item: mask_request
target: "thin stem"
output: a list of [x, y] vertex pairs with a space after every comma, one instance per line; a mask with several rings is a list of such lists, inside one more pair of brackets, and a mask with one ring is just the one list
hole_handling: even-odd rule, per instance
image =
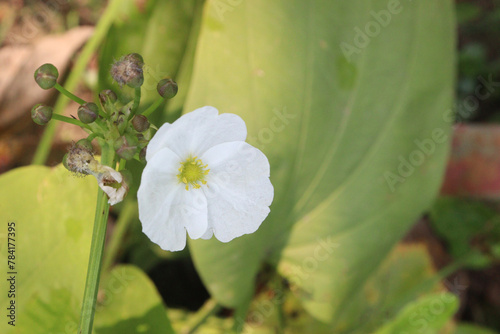
[[[78, 59], [65, 84], [68, 90], [74, 90], [77, 84], [81, 78], [87, 64], [106, 35], [115, 18], [124, 2], [119, 0], [111, 0], [105, 11], [101, 17], [94, 31], [93, 35], [85, 45]], [[41, 165], [45, 163], [47, 159], [55, 132], [57, 124], [52, 122], [47, 125], [36, 151], [32, 163], [34, 164]], [[59, 96], [54, 109], [54, 113], [61, 114], [68, 103], [66, 99]]]
[[120, 159], [119, 164], [119, 171], [121, 171], [125, 169], [127, 160], [123, 159]]
[[87, 141], [88, 139], [91, 143], [96, 137], [100, 137], [101, 135], [97, 133], [92, 133], [87, 137]]
[[194, 323], [189, 329], [184, 332], [187, 334], [192, 334], [196, 332], [199, 328], [200, 326], [204, 324], [209, 317], [217, 313], [222, 307], [213, 300], [208, 300], [202, 307], [195, 316], [195, 318], [198, 318]]
[[[79, 334], [88, 334], [92, 333], [93, 323], [98, 290], [99, 284], [106, 229], [109, 208], [108, 199], [104, 192], [99, 188], [98, 192], [93, 233], [89, 259], [87, 275], [80, 320]], [[104, 144], [100, 146], [102, 150], [101, 163], [108, 166], [114, 160], [113, 156], [114, 152], [108, 144]]]
[[156, 101], [141, 114], [147, 117], [148, 116], [156, 110], [161, 104], [165, 99], [163, 98], [161, 98]]
[[91, 130], [89, 126], [80, 121], [76, 119], [65, 116], [58, 114], [53, 113], [52, 118], [53, 119], [71, 124], [75, 125]]
[[56, 83], [54, 87], [55, 88], [62, 94], [69, 98], [70, 99], [81, 105], [86, 103], [88, 102], [80, 98], [73, 94], [58, 83]]
[[133, 200], [126, 200], [120, 214], [112, 234], [111, 234], [109, 242], [104, 256], [102, 268], [102, 272], [108, 271], [114, 261], [115, 261], [124, 237], [125, 233], [127, 232], [128, 228], [134, 217], [137, 213], [137, 202]]
[[131, 112], [129, 116], [129, 119], [131, 119], [135, 114], [139, 106], [140, 101], [141, 97], [141, 87], [137, 87], [136, 89], [135, 87], [135, 92], [134, 97], [133, 104], [131, 108]]

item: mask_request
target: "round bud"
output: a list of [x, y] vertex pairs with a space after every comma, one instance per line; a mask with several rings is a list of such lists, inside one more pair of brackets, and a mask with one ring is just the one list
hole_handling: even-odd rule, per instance
[[160, 80], [157, 86], [157, 90], [160, 96], [161, 96], [168, 99], [172, 98], [177, 94], [178, 90], [178, 86], [176, 82], [169, 78], [165, 78], [165, 79]]
[[67, 153], [63, 156], [62, 161], [62, 163], [65, 168], [70, 171], [70, 169], [68, 165], [68, 153]]
[[99, 93], [99, 99], [102, 105], [104, 106], [108, 101], [112, 103], [116, 102], [117, 100], [117, 95], [111, 90], [107, 89], [102, 91]]
[[88, 124], [93, 122], [97, 119], [98, 115], [98, 106], [94, 103], [90, 102], [80, 105], [77, 112], [78, 113], [78, 117], [83, 123]]
[[142, 56], [136, 53], [132, 53], [134, 54], [129, 54], [123, 57], [112, 65], [110, 73], [114, 80], [121, 86], [124, 84], [128, 85], [129, 87], [136, 88], [141, 87], [144, 81], [143, 70], [144, 63]]
[[140, 54], [136, 53], [130, 53], [132, 54], [128, 54], [123, 57], [123, 60], [133, 62], [141, 66], [141, 68], [144, 64], [144, 61], [142, 56]]
[[143, 132], [147, 130], [150, 126], [150, 124], [146, 116], [142, 115], [135, 115], [131, 122], [134, 129], [138, 132]]
[[53, 87], [57, 82], [58, 76], [59, 74], [57, 68], [53, 65], [48, 63], [39, 67], [35, 72], [34, 76], [35, 80], [39, 86], [43, 89], [49, 89]]
[[123, 159], [128, 160], [132, 160], [137, 150], [137, 144], [138, 144], [137, 140], [134, 136], [129, 134], [125, 134], [117, 139], [114, 143], [114, 148], [118, 156]]
[[93, 152], [93, 148], [92, 144], [89, 140], [85, 139], [79, 139], [75, 144], [76, 147], [80, 147], [90, 152]]
[[40, 104], [36, 104], [32, 109], [31, 112], [31, 116], [34, 122], [40, 125], [44, 125], [48, 123], [51, 119], [52, 118], [53, 110], [51, 107]]

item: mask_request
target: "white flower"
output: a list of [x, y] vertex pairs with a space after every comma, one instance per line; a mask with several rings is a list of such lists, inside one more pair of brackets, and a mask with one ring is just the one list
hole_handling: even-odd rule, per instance
[[213, 107], [206, 106], [184, 115], [172, 124], [166, 123], [158, 131], [148, 145], [146, 156], [147, 164], [143, 172], [138, 194], [139, 216], [143, 226], [143, 232], [163, 249], [173, 251], [182, 250], [186, 244], [186, 231], [192, 239], [209, 239], [213, 235], [222, 242], [227, 242], [242, 235], [255, 232], [268, 214], [275, 190], [269, 180], [270, 170], [268, 159], [262, 152], [245, 142], [247, 134], [245, 122], [238, 116], [233, 114], [221, 114]]

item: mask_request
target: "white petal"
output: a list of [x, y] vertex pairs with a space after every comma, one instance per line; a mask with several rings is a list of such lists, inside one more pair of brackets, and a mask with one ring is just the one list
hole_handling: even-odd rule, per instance
[[204, 235], [207, 230], [208, 226], [207, 199], [204, 193], [201, 189], [194, 189], [186, 190], [184, 184], [181, 184], [176, 193], [176, 197], [172, 203], [170, 214], [171, 219], [177, 224], [180, 224], [185, 227], [191, 239], [197, 239]]
[[108, 186], [104, 186], [102, 183], [98, 183], [101, 188], [107, 195], [109, 197], [108, 202], [111, 205], [115, 205], [123, 201], [124, 196], [126, 195], [127, 191], [123, 186], [117, 189], [113, 187]]
[[165, 138], [167, 135], [171, 126], [173, 126], [169, 123], [164, 123], [158, 130], [148, 144], [146, 151], [146, 161], [150, 160], [152, 156], [164, 147], [166, 142]]
[[212, 228], [208, 228], [205, 233], [201, 236], [201, 239], [203, 239], [207, 240], [212, 238], [213, 234], [213, 230]]
[[225, 142], [240, 141], [244, 141], [247, 135], [246, 126], [243, 120], [238, 116], [234, 114], [224, 114], [218, 115], [218, 111], [214, 107], [206, 106], [186, 114], [171, 124], [164, 124], [155, 135], [150, 142], [147, 149], [146, 158], [148, 161], [162, 147], [168, 147], [183, 159], [190, 155], [196, 156], [200, 156], [209, 148]]
[[179, 160], [176, 154], [166, 148], [160, 150], [153, 156], [144, 169], [138, 193], [139, 217], [143, 227], [143, 232], [163, 249], [173, 251], [182, 250], [186, 243], [186, 229], [192, 238], [199, 238], [207, 231], [207, 207], [206, 198], [201, 189], [191, 189], [187, 191], [184, 184], [179, 183], [177, 179]]
[[201, 158], [203, 162], [207, 164], [210, 171], [207, 177], [208, 188], [204, 188], [208, 203], [208, 215], [209, 229], [212, 228], [217, 239], [227, 242], [241, 235], [255, 232], [263, 221], [267, 217], [274, 194], [274, 190], [269, 178], [269, 163], [265, 155], [259, 150], [244, 142], [233, 142], [220, 144], [208, 150]]
[[173, 195], [173, 188], [178, 185], [177, 175], [180, 165], [180, 161], [177, 155], [167, 148], [164, 148], [157, 153], [147, 164], [142, 174], [140, 186], [138, 192], [139, 211], [142, 222], [146, 221], [150, 221], [154, 219], [162, 209], [169, 195]]

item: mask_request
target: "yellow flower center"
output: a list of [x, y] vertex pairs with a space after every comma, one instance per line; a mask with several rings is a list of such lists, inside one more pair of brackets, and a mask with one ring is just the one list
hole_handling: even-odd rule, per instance
[[189, 190], [189, 185], [193, 186], [196, 190], [197, 189], [201, 188], [201, 184], [206, 185], [205, 177], [209, 172], [208, 165], [204, 165], [202, 161], [196, 157], [191, 157], [180, 163], [179, 173], [177, 176], [180, 182], [184, 183], [186, 190]]

